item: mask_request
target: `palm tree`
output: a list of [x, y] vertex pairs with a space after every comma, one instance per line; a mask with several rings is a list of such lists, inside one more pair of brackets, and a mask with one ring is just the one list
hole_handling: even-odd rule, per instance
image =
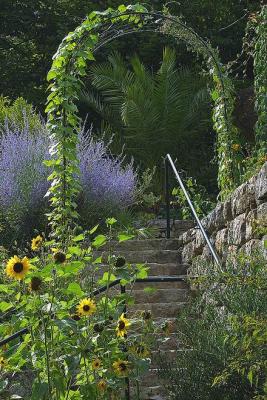
[[186, 68], [177, 68], [175, 51], [166, 47], [163, 52], [163, 58], [161, 66], [158, 71], [154, 74], [145, 67], [137, 56], [130, 59], [130, 69], [120, 54], [116, 52], [109, 55], [108, 62], [93, 65], [90, 71], [91, 87], [90, 91], [84, 92], [81, 97], [81, 101], [88, 107], [96, 111], [101, 118], [101, 132], [107, 134], [114, 135], [113, 151], [118, 152], [125, 146], [124, 151], [143, 167], [152, 167], [159, 164], [162, 156], [170, 151], [174, 156], [185, 151], [185, 143], [190, 142], [190, 137], [197, 135], [202, 128], [207, 126], [207, 114], [203, 118], [203, 110], [207, 111], [208, 98], [207, 82], [206, 78]]

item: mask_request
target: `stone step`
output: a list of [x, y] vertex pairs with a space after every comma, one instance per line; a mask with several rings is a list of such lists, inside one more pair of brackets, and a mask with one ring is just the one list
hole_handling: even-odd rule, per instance
[[[158, 263], [162, 264], [175, 263], [179, 264], [181, 261], [181, 255], [178, 251], [172, 250], [146, 250], [138, 252], [139, 251], [128, 251], [122, 250], [124, 251], [116, 251], [112, 252], [115, 256], [119, 257], [124, 257], [128, 263]], [[94, 251], [94, 258], [102, 257], [102, 262], [104, 263], [107, 261], [109, 254], [107, 251], [102, 252], [100, 251]]]
[[101, 250], [108, 250], [110, 245], [112, 250], [119, 251], [132, 251], [155, 250], [176, 250], [180, 247], [182, 243], [180, 239], [176, 238], [170, 239], [162, 238], [164, 239], [150, 239], [134, 240], [130, 240], [124, 241], [120, 243], [115, 241], [112, 241], [107, 245], [101, 247]]
[[135, 316], [136, 314], [139, 315], [143, 311], [150, 311], [152, 315], [152, 319], [160, 316], [166, 318], [174, 318], [178, 316], [181, 310], [184, 306], [186, 304], [185, 300], [180, 302], [174, 303], [151, 303], [135, 304], [131, 306], [129, 306], [129, 317]]
[[149, 275], [158, 276], [169, 276], [182, 275], [186, 275], [189, 266], [188, 264], [174, 263], [149, 263], [145, 264], [149, 267]]
[[[140, 399], [143, 400], [167, 400], [168, 398], [166, 393], [162, 387], [163, 386], [156, 385], [154, 386], [147, 387], [141, 386], [140, 389]], [[131, 386], [130, 391], [131, 396], [136, 399], [137, 394], [136, 387]], [[157, 381], [154, 383], [158, 383]]]
[[155, 292], [151, 293], [147, 293], [143, 290], [139, 290], [133, 289], [132, 294], [135, 300], [135, 305], [140, 304], [147, 303], [145, 304], [163, 303], [170, 304], [168, 303], [173, 303], [186, 302], [187, 300], [188, 295], [188, 291], [187, 289], [171, 288], [172, 289], [166, 288], [168, 289], [157, 289]]
[[[176, 281], [172, 282], [136, 282], [134, 285], [133, 289], [134, 291], [144, 289], [149, 287], [155, 289], [155, 290], [160, 289], [188, 289], [189, 287], [188, 283], [185, 282], [187, 281], [182, 281], [174, 282]], [[153, 276], [149, 274], [150, 279], [151, 278], [155, 277], [153, 274]], [[165, 275], [163, 276], [170, 277], [170, 275], [169, 275]], [[185, 278], [186, 280], [186, 276], [184, 276]]]
[[[196, 225], [196, 222], [189, 220], [172, 220], [170, 221], [171, 229], [171, 238], [176, 238], [188, 230], [192, 228]], [[156, 219], [158, 220], [153, 220], [149, 221], [148, 226], [153, 229], [155, 230], [157, 236], [161, 238], [165, 238], [166, 236], [166, 219]]]
[[[189, 266], [188, 264], [166, 263], [168, 264], [156, 263], [146, 263], [146, 265], [149, 269], [148, 270], [148, 275], [151, 276], [171, 276], [182, 275], [186, 276], [187, 270]], [[97, 277], [101, 277], [103, 273], [107, 271], [108, 267], [107, 264], [98, 264], [93, 267], [97, 270], [96, 275]], [[91, 269], [91, 265], [89, 268]]]

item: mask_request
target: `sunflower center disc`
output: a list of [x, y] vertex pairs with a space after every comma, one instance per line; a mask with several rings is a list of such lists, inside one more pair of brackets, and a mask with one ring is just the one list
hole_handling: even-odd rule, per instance
[[127, 367], [126, 368], [126, 364], [122, 363], [119, 365], [119, 367], [121, 371], [125, 371]]
[[88, 305], [84, 305], [83, 308], [84, 311], [89, 311], [90, 310], [90, 306]]
[[125, 323], [123, 321], [119, 321], [119, 329], [122, 330], [125, 328]]
[[14, 272], [19, 273], [23, 271], [23, 264], [21, 262], [17, 262], [19, 263], [14, 264], [13, 268]]

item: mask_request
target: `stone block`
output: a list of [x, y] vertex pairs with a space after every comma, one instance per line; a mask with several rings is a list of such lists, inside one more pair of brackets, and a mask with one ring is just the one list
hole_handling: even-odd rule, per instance
[[228, 239], [228, 244], [236, 246], [240, 246], [245, 243], [246, 239], [246, 213], [243, 213], [236, 218], [229, 224]]
[[245, 237], [246, 241], [248, 241], [254, 238], [255, 223], [255, 221], [257, 218], [257, 209], [254, 209], [249, 212], [246, 217], [246, 232]]
[[228, 245], [228, 229], [226, 228], [223, 229], [217, 232], [215, 242], [215, 248], [219, 255], [221, 255], [226, 252]]
[[223, 207], [224, 209], [224, 203], [218, 203], [217, 205], [211, 212], [207, 217], [203, 218], [201, 222], [202, 222], [203, 226], [207, 233], [211, 234], [212, 233], [216, 230], [218, 230], [226, 226], [226, 222], [224, 218]]
[[179, 238], [182, 242], [183, 246], [184, 245], [188, 243], [193, 241], [195, 237], [196, 231], [195, 229], [189, 229], [189, 230], [185, 232], [181, 235], [180, 234]]
[[229, 199], [223, 203], [223, 217], [225, 225], [227, 226], [229, 222], [233, 219], [232, 211], [231, 200]]
[[263, 203], [259, 205], [258, 204], [257, 213], [257, 218], [260, 222], [260, 220], [266, 221], [267, 219], [267, 202], [266, 202], [264, 203]]
[[182, 263], [190, 263], [192, 260], [195, 254], [195, 247], [194, 242], [189, 242], [191, 243], [186, 244], [183, 249], [182, 252], [181, 257], [182, 255]]
[[262, 247], [262, 241], [258, 239], [252, 239], [244, 244], [239, 250], [239, 252], [241, 252], [247, 255], [251, 255], [252, 253], [256, 251], [260, 251]]
[[256, 177], [253, 177], [247, 182], [238, 187], [231, 196], [231, 204], [232, 214], [233, 218], [245, 212], [248, 212], [256, 207], [255, 189]]
[[195, 242], [194, 240], [195, 248], [195, 253], [198, 255], [202, 254], [203, 248], [206, 242], [204, 237], [200, 229], [197, 229], [195, 235]]
[[267, 200], [267, 162], [266, 162], [258, 174], [256, 178], [255, 189], [255, 194], [257, 203], [259, 204]]

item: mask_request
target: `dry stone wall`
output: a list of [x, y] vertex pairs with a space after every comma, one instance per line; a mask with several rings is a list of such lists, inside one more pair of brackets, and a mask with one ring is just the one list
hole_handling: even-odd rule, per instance
[[[217, 204], [216, 208], [206, 217], [202, 221], [203, 225], [206, 230], [220, 257], [224, 261], [230, 256], [239, 252], [250, 254], [255, 250], [262, 250], [267, 260], [267, 253], [264, 247], [264, 243], [267, 239], [266, 231], [267, 227], [267, 161], [258, 174], [245, 183], [238, 187], [232, 194], [227, 201]], [[190, 263], [194, 260], [205, 261], [212, 261], [211, 254], [199, 229], [192, 228], [179, 236], [181, 243], [182, 262], [186, 263]]]

